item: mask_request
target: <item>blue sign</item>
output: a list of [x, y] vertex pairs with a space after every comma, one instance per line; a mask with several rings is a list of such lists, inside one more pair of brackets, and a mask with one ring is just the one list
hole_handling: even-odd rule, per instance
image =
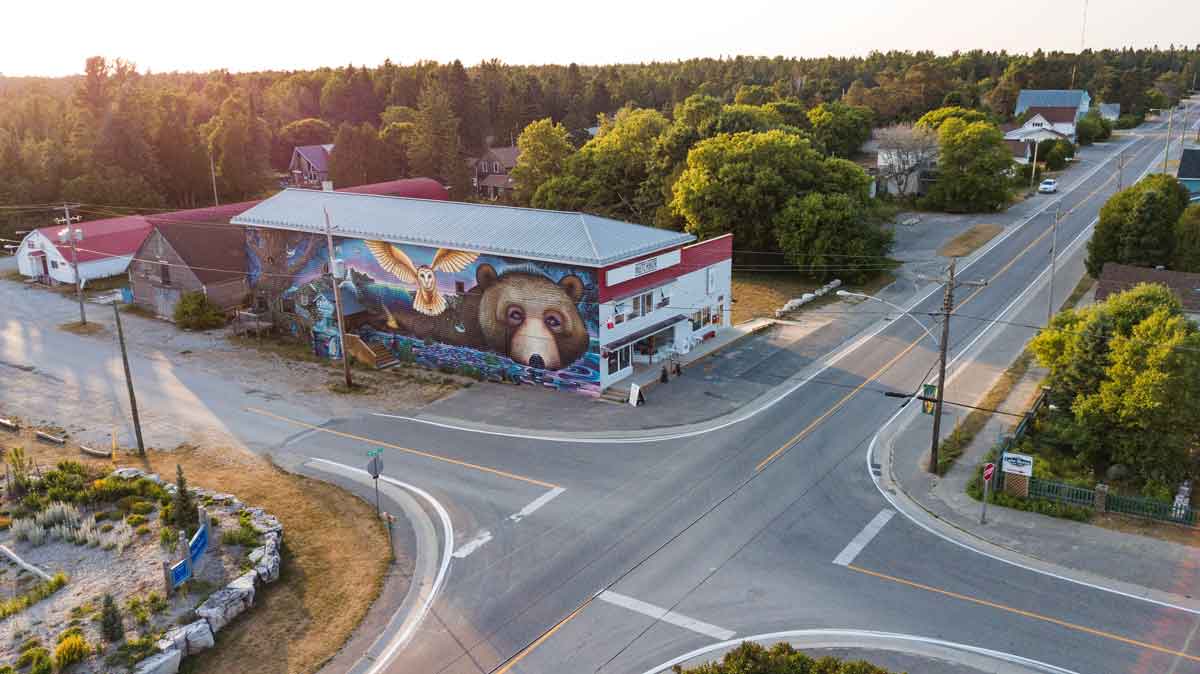
[[173, 589], [178, 587], [189, 579], [191, 574], [191, 566], [187, 560], [183, 560], [170, 567], [170, 572], [171, 584]]
[[190, 559], [193, 564], [200, 558], [207, 549], [209, 541], [209, 527], [208, 522], [204, 522], [189, 543], [189, 555]]

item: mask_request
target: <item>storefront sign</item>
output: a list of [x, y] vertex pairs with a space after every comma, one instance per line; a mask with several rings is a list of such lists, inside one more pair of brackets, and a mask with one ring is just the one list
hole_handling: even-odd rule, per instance
[[1006, 473], [1028, 476], [1032, 476], [1034, 457], [1027, 455], [1007, 452], [1002, 455], [1001, 463], [1003, 472]]
[[605, 284], [610, 287], [664, 269], [678, 265], [681, 261], [681, 251], [677, 249], [657, 256], [607, 270], [605, 274]]

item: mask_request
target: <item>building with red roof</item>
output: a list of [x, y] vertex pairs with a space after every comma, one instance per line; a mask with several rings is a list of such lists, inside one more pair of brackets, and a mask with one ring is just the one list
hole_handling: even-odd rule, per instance
[[68, 242], [60, 241], [60, 235], [66, 228], [60, 225], [40, 228], [29, 233], [22, 241], [17, 250], [18, 268], [22, 275], [53, 284], [58, 283], [75, 284], [73, 262], [78, 261], [79, 275], [85, 285], [89, 281], [123, 274], [132, 257], [152, 228], [151, 223], [141, 214], [100, 220], [75, 223], [69, 228], [82, 234], [82, 238], [76, 241], [74, 252]]

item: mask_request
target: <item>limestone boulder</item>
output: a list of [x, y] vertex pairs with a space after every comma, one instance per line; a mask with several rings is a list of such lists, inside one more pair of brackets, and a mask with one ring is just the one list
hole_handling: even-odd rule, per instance
[[133, 674], [177, 674], [184, 654], [179, 650], [173, 648], [148, 657], [137, 664]]
[[255, 590], [255, 580], [258, 574], [254, 571], [250, 571], [231, 582], [224, 588], [213, 593], [195, 610], [197, 616], [207, 621], [212, 633], [218, 632], [237, 616], [253, 605]]
[[212, 647], [215, 642], [212, 630], [205, 619], [200, 619], [186, 625], [173, 628], [166, 633], [158, 643], [159, 650], [165, 652], [172, 649], [180, 651], [183, 656], [190, 656]]
[[144, 471], [135, 468], [128, 467], [124, 468], [120, 468], [112, 472], [114, 476], [122, 479], [131, 480], [137, 479], [145, 475]]

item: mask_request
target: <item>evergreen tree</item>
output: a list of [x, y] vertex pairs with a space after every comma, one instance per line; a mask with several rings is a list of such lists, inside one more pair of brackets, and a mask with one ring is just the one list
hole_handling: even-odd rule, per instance
[[120, 611], [116, 603], [110, 594], [105, 594], [103, 600], [101, 618], [101, 631], [104, 639], [110, 643], [118, 643], [124, 639], [124, 628]]
[[198, 513], [187, 485], [186, 479], [181, 466], [177, 464], [176, 492], [172, 508], [175, 527], [185, 531], [198, 523]]

